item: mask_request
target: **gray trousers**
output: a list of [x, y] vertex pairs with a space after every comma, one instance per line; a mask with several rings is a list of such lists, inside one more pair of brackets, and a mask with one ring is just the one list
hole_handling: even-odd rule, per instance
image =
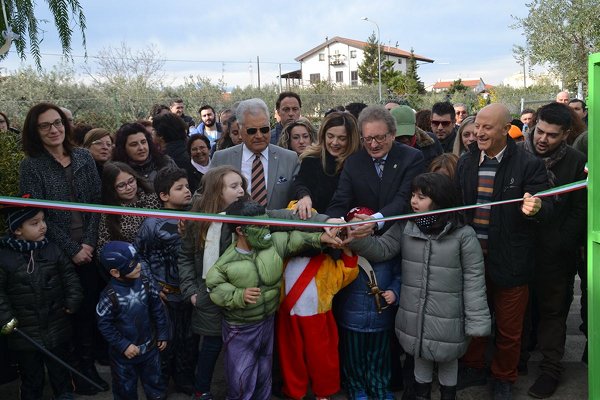
[[458, 360], [454, 360], [446, 362], [435, 362], [433, 361], [415, 357], [414, 372], [416, 381], [420, 383], [428, 383], [432, 382], [433, 376], [434, 364], [438, 364], [438, 379], [440, 384], [444, 386], [456, 386], [457, 382], [458, 364]]

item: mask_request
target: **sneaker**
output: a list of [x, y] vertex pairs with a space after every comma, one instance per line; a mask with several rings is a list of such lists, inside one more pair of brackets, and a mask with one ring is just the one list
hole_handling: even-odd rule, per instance
[[547, 398], [553, 395], [558, 385], [558, 380], [548, 375], [549, 374], [542, 373], [536, 380], [534, 384], [529, 388], [528, 394], [533, 397], [542, 399], [543, 398]]
[[458, 377], [457, 390], [461, 390], [473, 386], [485, 386], [487, 383], [487, 375], [485, 369], [480, 369], [468, 367], [459, 368]]
[[194, 393], [191, 398], [193, 400], [213, 400], [213, 396], [211, 392], [206, 392], [204, 393]]
[[494, 386], [494, 400], [512, 400], [512, 383], [505, 381], [496, 380]]

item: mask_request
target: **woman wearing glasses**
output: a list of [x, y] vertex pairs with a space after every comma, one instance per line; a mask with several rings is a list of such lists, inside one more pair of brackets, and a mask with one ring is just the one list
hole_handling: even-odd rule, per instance
[[337, 187], [338, 182], [345, 160], [352, 154], [358, 151], [360, 147], [360, 142], [356, 119], [350, 113], [342, 112], [333, 112], [324, 119], [318, 132], [317, 143], [312, 145], [305, 150], [300, 157], [301, 163], [299, 172], [294, 182], [294, 188], [295, 198], [298, 199], [297, 208], [300, 218], [305, 219], [311, 216], [311, 208], [320, 213], [324, 213]]
[[[108, 205], [156, 209], [160, 208], [160, 202], [149, 183], [138, 175], [132, 167], [125, 163], [111, 161], [104, 165], [102, 180], [102, 203]], [[136, 237], [140, 227], [145, 218], [141, 216], [110, 214], [102, 214], [100, 224], [97, 251], [100, 252], [102, 248], [107, 242], [116, 240], [132, 243]]]
[[144, 126], [138, 123], [126, 123], [121, 126], [117, 132], [115, 138], [115, 145], [112, 156], [112, 160], [125, 163], [132, 167], [140, 176], [144, 178], [152, 185], [158, 170], [166, 166], [176, 167], [175, 162], [168, 156], [161, 153], [152, 139], [152, 135], [148, 132]]
[[113, 146], [113, 140], [109, 131], [102, 128], [94, 128], [87, 132], [83, 141], [83, 147], [89, 150], [95, 162], [100, 177], [102, 176], [103, 166], [111, 158]]
[[[72, 129], [64, 113], [58, 106], [48, 103], [40, 103], [30, 109], [24, 123], [22, 135], [22, 144], [26, 157], [20, 164], [20, 192], [36, 199], [84, 203], [100, 203], [100, 179], [93, 159], [88, 150], [74, 147], [71, 141]], [[84, 291], [84, 300], [79, 310], [74, 316], [74, 339], [76, 362], [76, 368], [108, 390], [108, 384], [99, 377], [94, 365], [94, 351], [95, 308], [98, 292], [98, 274], [92, 259], [97, 242], [99, 214], [46, 209], [47, 238], [56, 243], [72, 260]], [[75, 389], [78, 394], [96, 394], [97, 389], [74, 375]]]

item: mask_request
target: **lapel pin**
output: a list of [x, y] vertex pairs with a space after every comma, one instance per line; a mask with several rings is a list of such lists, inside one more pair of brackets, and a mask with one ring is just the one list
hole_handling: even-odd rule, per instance
[[397, 164], [394, 164], [393, 167], [395, 170], [397, 168]]

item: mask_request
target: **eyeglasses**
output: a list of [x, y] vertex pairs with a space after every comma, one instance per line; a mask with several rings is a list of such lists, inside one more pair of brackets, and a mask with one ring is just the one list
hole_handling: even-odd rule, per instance
[[269, 133], [270, 131], [270, 127], [268, 126], [264, 126], [260, 128], [248, 128], [246, 129], [246, 133], [249, 135], [253, 135], [260, 131], [263, 135]]
[[132, 188], [135, 188], [137, 181], [136, 183], [136, 178], [132, 176], [127, 181], [121, 182], [115, 185], [116, 190], [119, 191], [124, 191], [128, 186]]
[[440, 125], [445, 128], [449, 126], [452, 122], [453, 121], [447, 121], [431, 120], [431, 123], [432, 127], [436, 127]]
[[466, 111], [457, 110], [456, 112], [455, 110], [455, 114], [464, 115], [468, 114], [467, 113]]
[[62, 119], [58, 119], [51, 123], [47, 122], [46, 122], [39, 124], [38, 125], [38, 129], [43, 132], [47, 132], [50, 131], [52, 126], [53, 126], [58, 129], [64, 126], [64, 123]]
[[112, 141], [95, 140], [90, 144], [95, 145], [109, 147], [109, 148], [114, 146], [113, 145]]
[[371, 144], [374, 139], [377, 144], [380, 144], [384, 142], [388, 134], [387, 133], [385, 134], [377, 135], [369, 137], [361, 137], [360, 140], [363, 143]]

